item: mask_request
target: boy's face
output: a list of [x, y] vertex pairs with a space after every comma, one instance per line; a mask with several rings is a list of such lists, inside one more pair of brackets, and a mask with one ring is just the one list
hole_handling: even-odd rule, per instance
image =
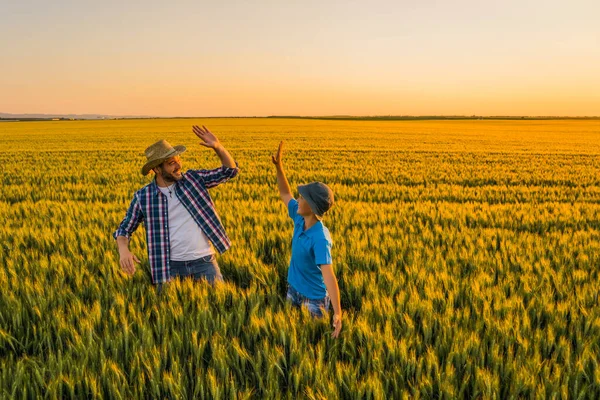
[[302, 196], [303, 195], [299, 195], [298, 198], [298, 214], [305, 217], [305, 216], [309, 216], [313, 214], [313, 213], [308, 203]]

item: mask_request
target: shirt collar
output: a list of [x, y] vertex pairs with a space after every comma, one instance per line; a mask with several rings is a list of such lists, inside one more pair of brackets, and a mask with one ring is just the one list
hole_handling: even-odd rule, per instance
[[308, 236], [311, 236], [318, 233], [323, 231], [323, 225], [321, 221], [317, 221], [315, 224], [305, 231], [304, 229], [300, 232]]
[[[157, 184], [156, 183], [156, 176], [149, 185], [150, 190], [153, 191], [154, 195], [157, 196], [161, 193], [159, 188]], [[179, 182], [180, 182], [187, 178], [185, 178], [185, 173], [182, 174], [183, 178], [183, 179], [175, 182], [175, 188], [177, 187]]]
[[152, 181], [149, 186], [149, 188], [155, 196], [158, 196], [160, 192], [159, 188], [158, 190], [158, 186], [156, 183], [156, 176]]

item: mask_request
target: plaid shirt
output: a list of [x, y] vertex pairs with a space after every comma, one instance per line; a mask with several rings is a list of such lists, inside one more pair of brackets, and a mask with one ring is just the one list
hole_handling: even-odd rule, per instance
[[[168, 206], [166, 197], [158, 188], [154, 179], [152, 182], [135, 193], [125, 217], [113, 236], [116, 240], [117, 236], [131, 237], [141, 222], [144, 222], [152, 280], [154, 284], [170, 281], [170, 248], [168, 224]], [[234, 177], [240, 172], [236, 162], [236, 168], [222, 167], [211, 170], [188, 170], [183, 176], [181, 180], [175, 182], [175, 194], [194, 220], [212, 243], [220, 254], [230, 248], [231, 242], [227, 235], [217, 214], [207, 189], [211, 188], [225, 182]]]

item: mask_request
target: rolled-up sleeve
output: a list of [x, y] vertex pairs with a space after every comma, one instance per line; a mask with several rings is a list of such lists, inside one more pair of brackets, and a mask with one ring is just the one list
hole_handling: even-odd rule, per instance
[[222, 183], [224, 183], [238, 175], [239, 171], [239, 165], [236, 160], [236, 167], [232, 168], [224, 166], [215, 169], [207, 170], [190, 170], [186, 173], [190, 173], [200, 178], [204, 181], [206, 188], [211, 188], [216, 186]]
[[118, 228], [113, 234], [113, 236], [115, 239], [119, 236], [123, 236], [129, 238], [135, 231], [143, 220], [143, 214], [137, 196], [134, 196], [128, 209], [125, 217], [121, 223]]

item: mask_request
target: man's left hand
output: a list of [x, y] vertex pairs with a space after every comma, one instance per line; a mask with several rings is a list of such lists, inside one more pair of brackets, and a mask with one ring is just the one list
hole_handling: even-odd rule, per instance
[[210, 148], [215, 149], [221, 145], [217, 137], [204, 126], [201, 127], [193, 125], [193, 131], [196, 135], [201, 140], [200, 145]]

